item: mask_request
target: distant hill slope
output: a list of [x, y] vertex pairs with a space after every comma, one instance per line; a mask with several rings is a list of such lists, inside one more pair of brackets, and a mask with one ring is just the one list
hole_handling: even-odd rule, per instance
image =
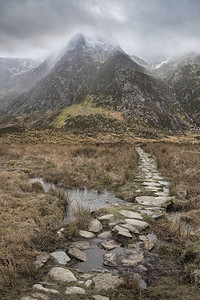
[[163, 66], [157, 70], [157, 76], [166, 81], [169, 85], [173, 87], [176, 94], [178, 100], [183, 108], [188, 114], [195, 122], [200, 127], [200, 55], [194, 54], [169, 63]]
[[56, 59], [51, 57], [28, 74], [27, 79], [35, 83], [29, 90], [16, 97], [0, 103], [1, 113], [1, 117], [33, 113], [38, 111], [53, 110], [59, 110], [75, 104], [83, 102], [89, 99], [95, 106], [122, 112], [125, 117], [132, 121], [146, 126], [170, 130], [174, 132], [188, 128], [188, 119], [178, 104], [170, 87], [159, 80], [150, 75], [146, 69], [135, 62], [118, 46], [114, 47], [108, 43], [95, 41], [80, 34], [78, 34], [70, 41], [65, 49], [60, 53]]

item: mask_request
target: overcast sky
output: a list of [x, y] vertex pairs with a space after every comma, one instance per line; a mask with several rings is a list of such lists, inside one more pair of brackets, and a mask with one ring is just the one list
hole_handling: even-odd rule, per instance
[[151, 56], [172, 56], [187, 51], [199, 51], [200, 47], [200, 0], [0, 0], [0, 56], [38, 57], [47, 55], [66, 44], [70, 37], [78, 32], [91, 36], [97, 36], [102, 37], [115, 44], [119, 44], [128, 53], [137, 55], [144, 58]]

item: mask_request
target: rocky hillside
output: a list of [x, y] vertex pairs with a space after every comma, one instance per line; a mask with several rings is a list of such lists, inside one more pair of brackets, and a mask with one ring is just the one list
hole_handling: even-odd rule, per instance
[[193, 54], [178, 60], [167, 63], [157, 70], [157, 75], [162, 79], [166, 81], [169, 85], [173, 87], [176, 94], [178, 100], [183, 108], [188, 114], [195, 122], [200, 127], [200, 55]]
[[122, 112], [126, 118], [141, 125], [145, 125], [156, 128], [166, 129], [174, 132], [180, 130], [187, 128], [188, 119], [179, 106], [170, 88], [160, 80], [155, 78], [143, 67], [134, 62], [119, 46], [115, 47], [105, 42], [95, 41], [80, 34], [78, 34], [69, 42], [66, 48], [55, 57], [50, 57], [43, 63], [26, 75], [26, 92], [21, 88], [22, 93], [20, 96], [7, 98], [0, 104], [1, 116], [27, 114], [47, 110], [59, 110], [75, 104], [83, 102], [88, 98], [95, 106], [117, 111]]

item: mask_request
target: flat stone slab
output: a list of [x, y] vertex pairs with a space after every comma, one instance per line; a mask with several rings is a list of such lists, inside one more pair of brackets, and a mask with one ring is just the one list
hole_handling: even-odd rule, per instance
[[62, 283], [72, 282], [76, 282], [77, 280], [73, 273], [69, 270], [65, 268], [59, 267], [55, 267], [51, 269], [48, 274], [51, 279]]
[[110, 300], [110, 298], [108, 297], [103, 296], [99, 295], [95, 295], [94, 294], [93, 299], [98, 300]]
[[67, 287], [65, 291], [65, 294], [70, 295], [74, 294], [75, 295], [81, 295], [86, 293], [84, 289], [80, 287], [75, 287], [76, 286], [72, 287]]
[[159, 197], [147, 196], [140, 196], [135, 198], [136, 202], [145, 206], [156, 206], [167, 207], [171, 202], [172, 197], [165, 197], [157, 196]]
[[119, 211], [120, 214], [128, 218], [139, 219], [141, 219], [142, 221], [143, 217], [142, 218], [141, 214], [131, 211], [125, 210], [121, 210], [123, 211]]
[[91, 232], [82, 230], [80, 230], [79, 233], [79, 235], [85, 238], [90, 239], [95, 237], [95, 234]]
[[116, 226], [111, 230], [118, 233], [116, 234], [126, 238], [132, 238], [132, 235], [129, 231], [129, 230], [118, 225]]
[[155, 211], [145, 210], [141, 210], [139, 211], [143, 214], [145, 214], [154, 219], [157, 219], [162, 217], [164, 215], [161, 213], [156, 213]]
[[44, 287], [40, 284], [36, 284], [34, 285], [33, 286], [33, 290], [36, 291], [41, 292], [48, 293], [56, 295], [60, 294], [57, 290], [53, 289], [49, 289]]
[[103, 242], [101, 244], [103, 247], [104, 248], [107, 250], [112, 250], [116, 248], [122, 246], [118, 243], [114, 241], [116, 240], [109, 240], [111, 241]]
[[97, 238], [102, 239], [107, 239], [112, 238], [112, 233], [110, 231], [106, 231], [101, 233], [97, 236]]
[[120, 226], [127, 229], [132, 233], [139, 234], [139, 230], [130, 224], [124, 223], [126, 224], [121, 224]]
[[82, 262], [86, 261], [86, 254], [84, 252], [77, 248], [72, 246], [72, 247], [69, 248], [68, 253], [69, 254], [74, 257], [81, 261], [84, 261]]
[[132, 255], [127, 258], [128, 259], [123, 259], [122, 262], [123, 265], [126, 266], [135, 266], [143, 261], [143, 257], [144, 258], [143, 254], [139, 254], [137, 255]]
[[81, 250], [86, 250], [90, 248], [90, 246], [89, 242], [85, 241], [76, 241], [78, 242], [74, 242], [70, 245], [73, 247], [77, 248]]
[[49, 300], [49, 297], [47, 295], [40, 293], [35, 292], [37, 293], [32, 293], [31, 296], [36, 300]]
[[101, 222], [96, 219], [94, 220], [92, 220], [89, 225], [88, 231], [90, 231], [96, 233], [100, 232], [103, 228], [102, 224], [101, 223]]
[[99, 217], [98, 220], [101, 221], [114, 221], [114, 215], [112, 214], [106, 214], [104, 215]]
[[125, 219], [125, 222], [131, 225], [141, 228], [143, 230], [147, 228], [148, 226], [149, 228], [149, 224], [146, 222], [134, 219]]
[[122, 279], [118, 276], [117, 276], [110, 274], [99, 274], [93, 278], [94, 284], [95, 282], [95, 290], [100, 291], [104, 290], [105, 291], [110, 290], [108, 289], [113, 289], [117, 287], [123, 283], [123, 279]]
[[90, 287], [93, 281], [90, 279], [88, 280], [84, 283], [87, 288]]
[[57, 262], [59, 264], [63, 265], [67, 265], [67, 263], [71, 260], [69, 256], [63, 251], [54, 251], [56, 252], [52, 252], [51, 255]]
[[113, 252], [109, 253], [104, 254], [104, 257], [103, 255], [104, 260], [103, 264], [111, 267], [116, 267], [117, 265], [117, 254]]

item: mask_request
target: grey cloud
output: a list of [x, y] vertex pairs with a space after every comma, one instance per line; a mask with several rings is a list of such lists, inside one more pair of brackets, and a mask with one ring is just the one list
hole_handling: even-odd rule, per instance
[[199, 50], [200, 44], [199, 32], [200, 30], [200, 20], [199, 16], [200, 6], [200, 0], [89, 0], [0, 0], [0, 54], [8, 55], [35, 56], [44, 55], [51, 52], [55, 48], [66, 44], [68, 39], [77, 32], [82, 32], [93, 36], [97, 35], [103, 37], [112, 42], [121, 45], [127, 52], [146, 57], [151, 56], [164, 56], [176, 54], [183, 51]]

